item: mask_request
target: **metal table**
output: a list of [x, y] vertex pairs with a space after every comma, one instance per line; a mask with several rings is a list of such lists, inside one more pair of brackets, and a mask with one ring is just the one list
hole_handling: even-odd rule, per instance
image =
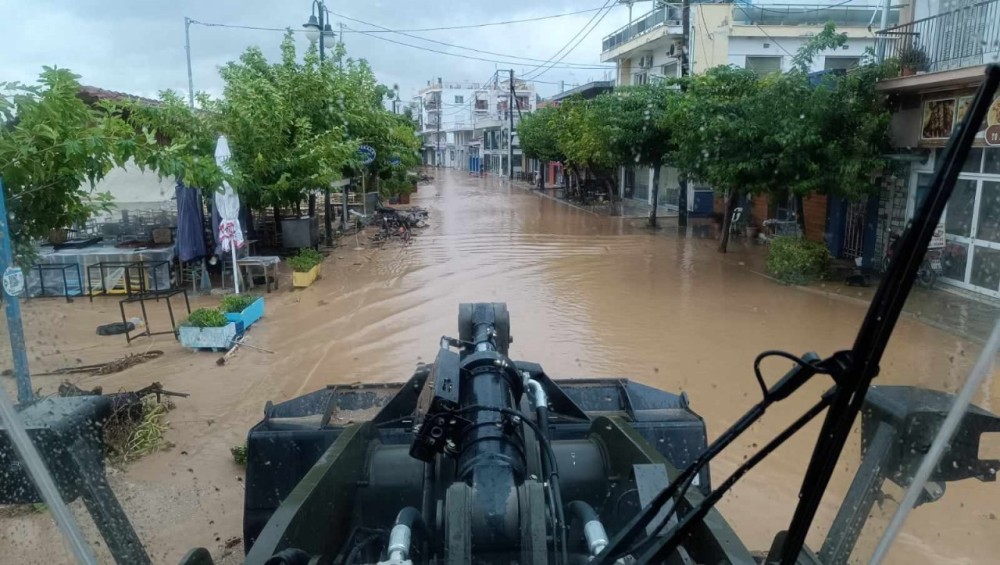
[[[32, 271], [37, 271], [38, 275], [38, 290], [37, 294], [30, 294], [31, 297], [43, 297], [47, 296], [56, 297], [65, 297], [67, 303], [72, 302], [70, 296], [82, 296], [84, 290], [84, 286], [80, 266], [74, 263], [68, 264], [37, 264], [32, 267]], [[46, 273], [55, 272], [60, 274], [62, 283], [61, 294], [46, 294], [45, 282]], [[71, 289], [68, 282], [66, 274], [67, 270], [76, 272], [76, 281], [77, 285], [75, 289]]]
[[[139, 303], [141, 309], [144, 326], [143, 330], [133, 335], [127, 330], [125, 334], [128, 343], [135, 339], [145, 336], [151, 337], [157, 335], [176, 334], [176, 322], [172, 306], [171, 299], [179, 294], [183, 296], [187, 313], [191, 312], [189, 300], [186, 289], [181, 288], [169, 289], [170, 290], [145, 292], [129, 296], [119, 301], [120, 310], [123, 327], [128, 328], [125, 310], [126, 304]], [[171, 322], [171, 330], [152, 332], [146, 310], [146, 301], [151, 300], [160, 301], [161, 299], [165, 301]]]

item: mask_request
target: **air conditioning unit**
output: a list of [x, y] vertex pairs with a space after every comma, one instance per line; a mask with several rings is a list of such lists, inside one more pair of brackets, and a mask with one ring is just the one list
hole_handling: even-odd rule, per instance
[[670, 57], [678, 57], [682, 54], [683, 50], [683, 45], [682, 41], [673, 41], [669, 46], [665, 54]]

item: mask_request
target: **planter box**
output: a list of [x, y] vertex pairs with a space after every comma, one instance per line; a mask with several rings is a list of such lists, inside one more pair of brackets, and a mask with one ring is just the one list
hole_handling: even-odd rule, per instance
[[235, 323], [231, 322], [223, 327], [200, 328], [189, 326], [179, 326], [179, 340], [182, 346], [190, 348], [201, 349], [228, 349], [231, 345], [233, 340], [236, 336], [237, 328]]
[[316, 265], [307, 272], [292, 272], [292, 283], [294, 287], [307, 287], [313, 283], [319, 275], [320, 265]]
[[226, 317], [230, 322], [241, 323], [244, 330], [247, 329], [254, 323], [264, 316], [264, 298], [260, 297], [239, 313], [225, 313]]

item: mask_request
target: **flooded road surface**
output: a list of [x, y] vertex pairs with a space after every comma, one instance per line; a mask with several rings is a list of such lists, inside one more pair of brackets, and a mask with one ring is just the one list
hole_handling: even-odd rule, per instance
[[[217, 369], [212, 359], [173, 350], [148, 366], [141, 380], [161, 380], [167, 388], [193, 393], [172, 415], [171, 451], [143, 458], [115, 482], [132, 497], [126, 503], [158, 561], [176, 562], [186, 546], [203, 545], [217, 550], [227, 537], [240, 534], [242, 484], [227, 452], [258, 418], [265, 400], [279, 401], [335, 383], [406, 380], [417, 362], [433, 360], [440, 335], [455, 335], [459, 302], [500, 301], [509, 303], [513, 340], [511, 357], [540, 362], [553, 378], [622, 376], [674, 392], [688, 392], [692, 408], [704, 417], [712, 439], [759, 399], [751, 362], [765, 348], [826, 355], [850, 347], [865, 308], [857, 302], [778, 285], [717, 255], [714, 241], [633, 227], [618, 219], [599, 217], [519, 189], [456, 172], [434, 171], [438, 178], [421, 188], [412, 203], [430, 210], [430, 225], [406, 247], [394, 241], [377, 250], [345, 238], [324, 267], [324, 279], [310, 288], [269, 297], [267, 316], [252, 338], [277, 354], [244, 353], [232, 364]], [[972, 480], [949, 484], [943, 500], [915, 509], [890, 558], [897, 563], [977, 563], [993, 561], [1000, 550], [1000, 486]], [[719, 504], [721, 511], [752, 550], [767, 550], [775, 533], [788, 525], [818, 426], [813, 424], [759, 466]], [[902, 320], [891, 342], [878, 382], [954, 390], [967, 374], [980, 347], [911, 319]], [[793, 398], [770, 409], [768, 416], [720, 457], [712, 467], [715, 484], [811, 404], [830, 383], [820, 376]], [[858, 434], [843, 457], [809, 541], [817, 550], [858, 464]], [[866, 557], [902, 495], [900, 490], [876, 508], [856, 555]], [[984, 408], [1000, 409], [995, 389], [987, 384], [974, 401]], [[137, 382], [135, 375], [105, 377], [106, 388]], [[776, 361], [763, 368], [776, 379], [789, 365]]]

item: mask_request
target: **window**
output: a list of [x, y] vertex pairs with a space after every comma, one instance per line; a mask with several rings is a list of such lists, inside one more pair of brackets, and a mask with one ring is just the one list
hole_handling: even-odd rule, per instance
[[778, 56], [746, 56], [745, 68], [761, 75], [777, 72], [781, 72], [782, 57]]
[[828, 71], [832, 70], [851, 69], [858, 67], [860, 61], [860, 57], [833, 57], [827, 56], [824, 61], [824, 70]]
[[637, 73], [633, 75], [632, 85], [644, 85], [648, 83], [648, 77], [647, 73], [643, 72], [644, 73]]
[[460, 95], [455, 95], [454, 98], [454, 103], [456, 104], [460, 104], [464, 103], [464, 96]]
[[677, 68], [678, 66], [675, 62], [670, 64], [666, 64], [661, 66], [661, 75], [665, 78], [674, 78], [678, 76]]

